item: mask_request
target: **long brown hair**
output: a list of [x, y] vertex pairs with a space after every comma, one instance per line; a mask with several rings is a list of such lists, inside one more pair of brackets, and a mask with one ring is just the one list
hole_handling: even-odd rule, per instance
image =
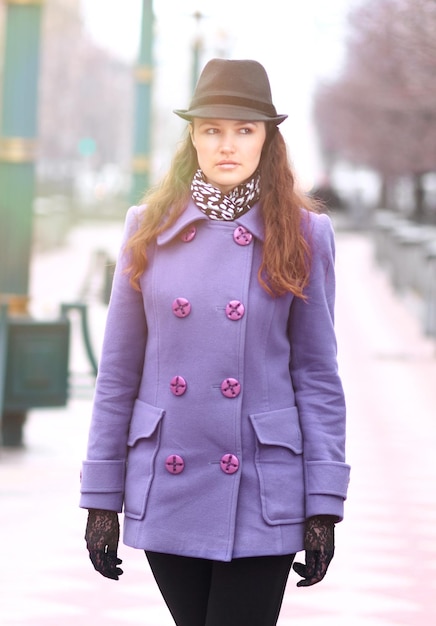
[[[277, 126], [267, 127], [267, 134], [259, 166], [261, 185], [261, 204], [265, 230], [262, 262], [258, 275], [258, 280], [267, 293], [274, 297], [289, 292], [304, 299], [304, 289], [308, 284], [310, 268], [310, 247], [302, 231], [301, 224], [303, 217], [302, 207], [312, 212], [317, 209], [310, 199], [296, 189], [294, 174], [290, 166], [285, 142]], [[147, 205], [140, 227], [127, 242], [126, 249], [130, 254], [130, 264], [127, 270], [130, 274], [130, 281], [133, 287], [139, 290], [139, 280], [147, 265], [147, 247], [162, 232], [175, 222], [185, 209], [190, 197], [190, 187], [193, 176], [198, 167], [197, 155], [188, 132], [174, 157], [168, 173], [159, 185], [151, 189], [140, 202]]]

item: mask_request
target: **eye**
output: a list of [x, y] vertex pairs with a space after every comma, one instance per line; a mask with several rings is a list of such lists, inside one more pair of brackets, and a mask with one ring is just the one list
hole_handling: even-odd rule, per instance
[[246, 123], [246, 124], [240, 126], [239, 129], [239, 133], [243, 135], [247, 135], [252, 134], [256, 132], [257, 126], [254, 124], [250, 123]]
[[217, 134], [219, 131], [219, 129], [215, 127], [206, 127], [204, 130], [205, 133], [211, 135]]

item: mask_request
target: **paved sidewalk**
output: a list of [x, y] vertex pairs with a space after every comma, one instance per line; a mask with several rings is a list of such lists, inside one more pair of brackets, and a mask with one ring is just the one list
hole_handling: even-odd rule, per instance
[[[296, 589], [297, 575], [291, 574], [278, 626], [433, 626], [436, 622], [436, 344], [422, 336], [418, 321], [392, 291], [384, 273], [374, 265], [370, 241], [363, 234], [337, 232], [337, 273], [338, 283], [337, 324], [340, 366], [348, 401], [348, 460], [352, 465], [352, 477], [345, 522], [337, 527], [337, 550], [327, 578], [319, 585], [306, 589]], [[141, 552], [122, 546], [120, 551], [125, 573], [118, 583], [96, 575], [86, 555], [83, 538], [86, 513], [78, 508], [79, 470], [84, 455], [91, 407], [92, 388], [85, 375], [66, 408], [30, 411], [25, 430], [24, 450], [0, 449], [0, 534], [2, 538], [2, 566], [0, 572], [0, 625], [5, 626], [173, 626]], [[121, 225], [116, 224], [103, 232], [100, 225], [72, 233], [69, 248], [35, 257], [32, 278], [35, 309], [43, 315], [56, 309], [56, 303], [75, 299], [93, 251], [103, 241], [113, 249], [118, 245]], [[106, 308], [94, 300], [90, 305], [92, 337], [98, 353]], [[76, 336], [73, 353], [74, 367], [85, 372], [87, 365]]]

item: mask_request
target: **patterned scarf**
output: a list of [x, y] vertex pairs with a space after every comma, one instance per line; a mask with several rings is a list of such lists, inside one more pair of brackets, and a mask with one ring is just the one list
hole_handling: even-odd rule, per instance
[[192, 198], [200, 210], [213, 220], [233, 221], [238, 217], [247, 212], [260, 197], [260, 176], [257, 172], [248, 181], [237, 186], [225, 195], [217, 188], [211, 184], [206, 182], [202, 170], [198, 169], [194, 176], [191, 185]]

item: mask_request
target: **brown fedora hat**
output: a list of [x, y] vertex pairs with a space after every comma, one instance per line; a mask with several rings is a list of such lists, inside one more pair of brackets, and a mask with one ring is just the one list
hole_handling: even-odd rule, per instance
[[272, 101], [271, 89], [267, 74], [263, 66], [255, 60], [230, 60], [217, 58], [210, 60], [204, 68], [199, 78], [189, 109], [183, 110], [173, 110], [179, 117], [189, 121], [196, 117], [203, 118], [271, 122], [277, 125], [284, 121], [288, 115], [278, 115]]

